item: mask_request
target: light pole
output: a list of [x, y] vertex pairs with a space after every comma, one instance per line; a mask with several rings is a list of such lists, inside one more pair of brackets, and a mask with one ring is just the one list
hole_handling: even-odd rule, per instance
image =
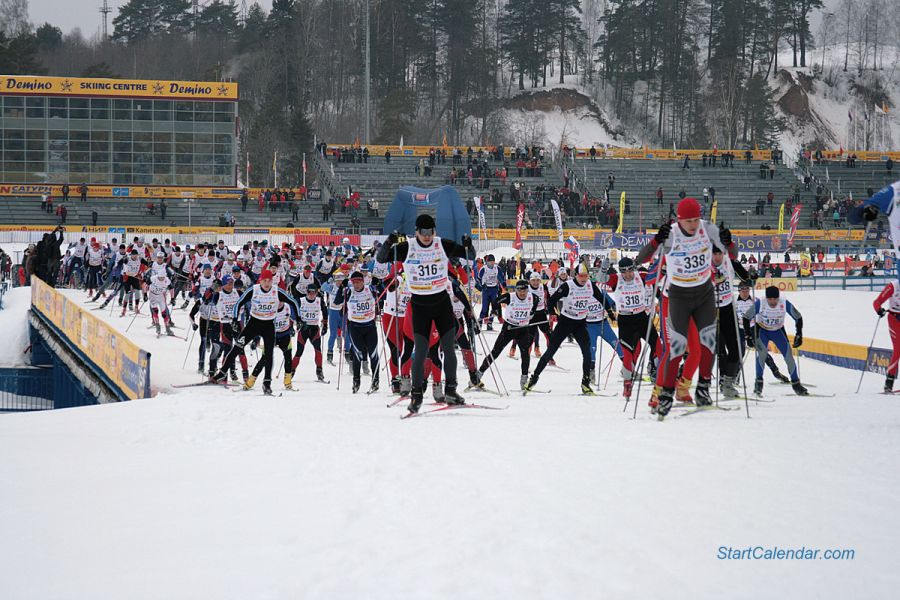
[[746, 220], [746, 228], [749, 229], [749, 221], [750, 211], [748, 210], [743, 210], [742, 209], [741, 214], [745, 216]]
[[188, 227], [191, 228], [191, 205], [197, 201], [193, 198], [184, 198], [184, 202], [187, 203], [188, 209]]
[[366, 0], [365, 25], [365, 44], [366, 48], [365, 67], [365, 117], [366, 119], [364, 131], [366, 145], [370, 145], [370, 132], [371, 112], [370, 97], [371, 75], [370, 64], [371, 60], [370, 35], [370, 0]]

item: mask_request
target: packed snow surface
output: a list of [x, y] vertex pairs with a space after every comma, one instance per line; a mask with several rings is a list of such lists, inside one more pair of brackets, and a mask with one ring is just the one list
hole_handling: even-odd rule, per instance
[[[351, 395], [345, 372], [336, 391], [337, 367], [325, 367], [331, 385], [314, 384], [312, 358], [305, 354], [295, 381], [300, 391], [272, 397], [200, 387], [160, 393], [157, 397], [128, 403], [0, 417], [0, 478], [5, 508], [0, 514], [0, 557], [4, 598], [286, 598], [447, 599], [522, 598], [889, 598], [900, 586], [893, 558], [900, 518], [895, 507], [900, 488], [895, 465], [900, 448], [900, 412], [895, 398], [878, 394], [883, 378], [868, 373], [860, 396], [854, 394], [859, 374], [801, 358], [801, 374], [812, 392], [837, 396], [797, 398], [767, 375], [766, 402], [750, 402], [748, 419], [742, 402], [727, 402], [741, 410], [711, 412], [656, 421], [645, 408], [649, 390], [645, 383], [635, 420], [618, 397], [577, 397], [578, 346], [563, 344], [556, 361], [574, 372], [547, 368], [538, 386], [552, 393], [502, 398], [484, 393], [467, 393], [468, 400], [510, 408], [504, 411], [459, 410], [402, 421], [403, 407], [386, 408], [390, 393]], [[153, 352], [154, 386], [165, 389], [165, 378], [195, 380], [199, 376], [180, 371], [186, 342], [149, 334], [149, 318], [139, 316], [132, 328], [139, 342]], [[719, 560], [721, 546], [855, 550], [853, 560]], [[804, 314], [807, 338], [836, 330], [836, 318], [825, 319], [828, 294], [803, 292], [790, 296]], [[854, 342], [867, 344], [874, 322], [869, 299], [844, 295], [843, 312], [860, 314]], [[507, 387], [516, 387], [521, 362], [501, 356], [498, 363]], [[614, 366], [605, 393], [616, 393], [622, 384]], [[196, 340], [187, 367], [196, 368]], [[481, 338], [491, 345], [497, 333], [485, 332]]]

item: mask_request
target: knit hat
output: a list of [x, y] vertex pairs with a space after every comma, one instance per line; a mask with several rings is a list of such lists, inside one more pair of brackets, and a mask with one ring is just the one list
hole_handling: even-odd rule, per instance
[[691, 196], [683, 199], [678, 203], [677, 210], [677, 215], [678, 219], [689, 219], [700, 218], [701, 214], [701, 209], [697, 200]]
[[264, 269], [260, 274], [258, 279], [261, 281], [261, 280], [268, 279], [273, 279], [273, 273], [268, 269]]
[[780, 298], [780, 293], [779, 289], [775, 286], [768, 286], [765, 291], [765, 296], [768, 300], [768, 298]]
[[415, 223], [416, 229], [433, 229], [436, 227], [434, 218], [430, 215], [424, 213], [417, 216]]

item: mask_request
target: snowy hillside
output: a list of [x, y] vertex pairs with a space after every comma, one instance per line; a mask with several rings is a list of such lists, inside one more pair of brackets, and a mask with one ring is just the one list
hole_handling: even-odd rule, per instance
[[[510, 408], [500, 412], [471, 410], [401, 421], [402, 408], [385, 408], [390, 395], [356, 396], [311, 382], [313, 367], [305, 356], [297, 380], [301, 391], [274, 398], [199, 387], [117, 405], [0, 416], [0, 475], [5, 506], [0, 515], [0, 561], [4, 566], [4, 598], [128, 598], [309, 599], [659, 598], [677, 599], [786, 597], [809, 598], [888, 598], [900, 587], [900, 575], [892, 565], [900, 480], [893, 475], [900, 446], [900, 420], [895, 399], [877, 394], [882, 379], [870, 374], [856, 397], [857, 373], [802, 359], [800, 371], [815, 393], [838, 394], [833, 398], [798, 398], [768, 379], [765, 402], [750, 403], [751, 420], [740, 410], [677, 417], [660, 424], [646, 412], [646, 385], [636, 421], [616, 397], [579, 398], [573, 374], [549, 368], [540, 382], [552, 394], [500, 398], [487, 394], [469, 394], [469, 399]], [[843, 293], [844, 303], [862, 307], [842, 329], [835, 329], [835, 293], [802, 293], [791, 297], [806, 317], [806, 336], [867, 343], [875, 320], [866, 307], [873, 294]], [[720, 560], [722, 546], [855, 550], [852, 561]], [[186, 342], [149, 335], [146, 316], [131, 326], [137, 341], [153, 352], [154, 386], [161, 388], [180, 371]], [[507, 386], [516, 383], [520, 364], [503, 356], [498, 363]], [[577, 347], [566, 343], [556, 358], [562, 366], [579, 363]], [[614, 368], [605, 394], [620, 385]], [[335, 381], [337, 369], [326, 366], [326, 375]]]

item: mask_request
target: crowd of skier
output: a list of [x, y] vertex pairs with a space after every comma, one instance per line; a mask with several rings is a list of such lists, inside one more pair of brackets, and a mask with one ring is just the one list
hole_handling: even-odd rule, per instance
[[[579, 393], [592, 396], [602, 379], [607, 386], [613, 360], [602, 361], [604, 344], [621, 363], [621, 395], [629, 400], [642, 380], [653, 384], [649, 407], [662, 420], [676, 404], [718, 408], [710, 389], [715, 377], [723, 401], [746, 398], [748, 382], [741, 377], [748, 348], [755, 348], [754, 395], [764, 393], [763, 374], [766, 365], [778, 381], [790, 384], [797, 395], [807, 395], [791, 352], [802, 344], [803, 319], [798, 309], [773, 286], [757, 297], [754, 282], [738, 260], [730, 231], [701, 219], [699, 202], [688, 197], [679, 203], [676, 222], [662, 226], [651, 241], [634, 256], [603, 257], [598, 268], [588, 256], [566, 267], [561, 260], [531, 263], [515, 279], [503, 271], [490, 253], [477, 259], [472, 241], [467, 235], [457, 242], [437, 237], [434, 218], [424, 213], [417, 217], [414, 236], [388, 235], [385, 241], [363, 250], [344, 238], [340, 245], [290, 244], [271, 246], [263, 239], [230, 250], [223, 242], [180, 245], [135, 237], [129, 244], [81, 239], [70, 248], [71, 285], [81, 285], [98, 311], [110, 306], [123, 317], [147, 307], [156, 333], [198, 340], [196, 364], [206, 383], [252, 389], [261, 374], [263, 392], [271, 395], [275, 354], [281, 353], [284, 389], [294, 389], [300, 360], [307, 346], [313, 349], [316, 382], [327, 383], [323, 362], [340, 367], [347, 359], [353, 393], [360, 391], [363, 374], [369, 377], [369, 394], [379, 390], [382, 358], [396, 402], [408, 399], [410, 416], [419, 413], [430, 379], [434, 401], [445, 407], [466, 406], [457, 379], [457, 351], [468, 373], [467, 391], [487, 391], [488, 372], [498, 394], [507, 390], [493, 363], [506, 355], [519, 360], [521, 393], [540, 393], [539, 381], [546, 368], [568, 370], [553, 360], [564, 342], [577, 343], [581, 356]], [[783, 375], [768, 351], [770, 343], [777, 347], [787, 366]], [[176, 334], [173, 312], [183, 311], [187, 335]], [[792, 342], [784, 329], [787, 316], [795, 322]], [[494, 329], [495, 318], [501, 327], [491, 342], [481, 332]], [[891, 291], [887, 298], [900, 309], [900, 295]], [[258, 356], [251, 370], [250, 355]]]

